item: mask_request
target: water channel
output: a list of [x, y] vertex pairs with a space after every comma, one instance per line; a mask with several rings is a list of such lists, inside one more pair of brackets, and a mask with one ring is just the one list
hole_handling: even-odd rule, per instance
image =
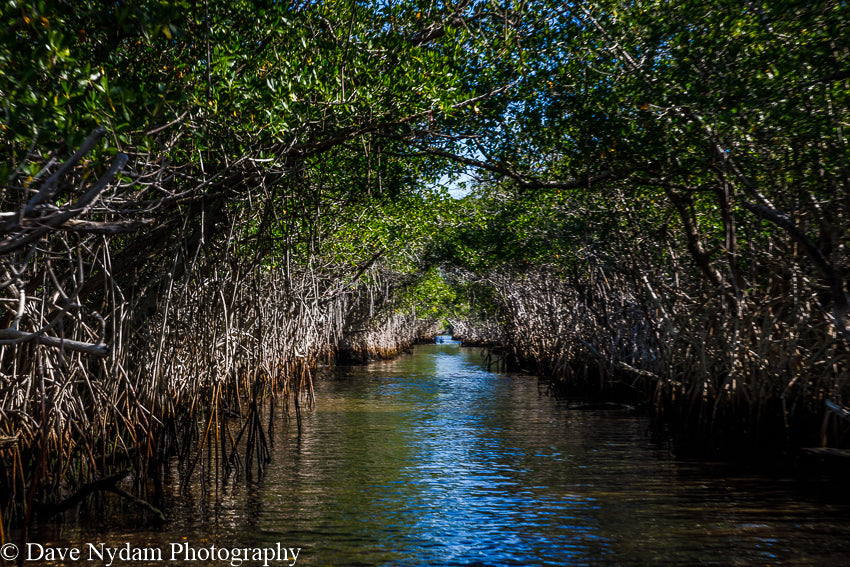
[[324, 370], [316, 379], [317, 410], [304, 414], [300, 432], [292, 419], [277, 430], [272, 464], [260, 481], [238, 482], [216, 499], [182, 495], [165, 526], [156, 530], [116, 522], [96, 528], [57, 528], [29, 535], [29, 540], [54, 545], [96, 541], [166, 548], [174, 542], [195, 546], [243, 547], [280, 545], [300, 549], [296, 565], [831, 565], [850, 564], [850, 504], [833, 499], [828, 488], [779, 473], [772, 475], [717, 463], [677, 461], [668, 448], [650, 439], [646, 420], [624, 411], [574, 409], [576, 405], [546, 397], [534, 377], [485, 371], [480, 354], [446, 338], [444, 343], [419, 346], [396, 360]]

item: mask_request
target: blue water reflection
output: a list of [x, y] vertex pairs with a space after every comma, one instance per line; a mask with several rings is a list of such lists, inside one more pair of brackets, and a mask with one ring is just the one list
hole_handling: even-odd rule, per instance
[[[493, 373], [483, 369], [480, 355], [449, 340], [437, 344], [418, 347], [415, 355], [388, 362], [337, 370], [320, 384], [320, 408], [305, 420], [298, 459], [316, 482], [311, 488], [321, 495], [322, 517], [310, 519], [326, 526], [321, 532], [323, 540], [315, 545], [315, 555], [335, 564], [363, 561], [371, 564], [462, 565], [578, 564], [605, 545], [594, 516], [595, 498], [579, 491], [560, 470], [566, 455], [560, 446], [559, 419], [550, 413], [557, 403], [538, 394], [536, 378]], [[302, 461], [314, 452], [304, 450], [304, 437], [313, 438], [323, 447], [321, 458]]]
[[850, 565], [850, 507], [800, 493], [799, 485], [785, 476], [768, 477], [708, 463], [681, 463], [649, 439], [646, 422], [624, 411], [578, 411], [539, 392], [536, 378], [484, 371], [479, 351], [448, 342], [417, 346], [413, 354], [389, 361], [326, 370], [316, 377], [318, 408], [303, 415], [300, 429], [294, 419], [277, 421], [272, 464], [260, 480], [239, 480], [217, 489], [212, 482], [175, 494], [168, 524], [153, 532], [112, 523], [107, 533], [34, 534], [33, 540], [79, 541], [89, 539], [167, 544], [176, 537], [234, 547], [277, 543], [302, 548], [297, 565], [499, 566], [515, 565]]
[[575, 559], [573, 551], [584, 549], [589, 539], [597, 539], [595, 522], [584, 512], [593, 507], [592, 499], [577, 494], [561, 493], [554, 486], [537, 486], [525, 463], [531, 458], [554, 464], [560, 459], [540, 453], [529, 455], [527, 444], [512, 442], [507, 438], [499, 409], [505, 402], [513, 378], [491, 374], [457, 352], [433, 349], [434, 375], [437, 397], [416, 410], [418, 422], [411, 443], [415, 456], [412, 464], [404, 469], [404, 482], [418, 490], [417, 502], [410, 502], [411, 529], [423, 534], [429, 545], [441, 550], [442, 561], [449, 563], [522, 564], [533, 558], [536, 564], [563, 564]]
[[706, 471], [706, 466], [679, 463], [649, 439], [646, 422], [625, 412], [575, 411], [541, 393], [535, 378], [485, 371], [478, 351], [447, 342], [417, 347], [413, 356], [330, 371], [318, 385], [319, 410], [306, 417], [300, 436], [289, 429], [279, 450], [283, 464], [276, 465], [264, 482], [276, 495], [265, 499], [258, 513], [260, 528], [304, 543], [304, 565], [728, 565], [809, 561], [828, 556], [822, 544], [800, 545], [801, 525], [817, 516], [818, 529], [838, 530], [827, 538], [830, 558], [850, 556], [847, 506], [829, 508], [799, 500], [782, 481], [757, 477], [730, 479]]

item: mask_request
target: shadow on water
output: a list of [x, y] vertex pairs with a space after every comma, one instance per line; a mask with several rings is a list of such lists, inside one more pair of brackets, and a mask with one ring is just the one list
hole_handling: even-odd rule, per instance
[[274, 545], [302, 548], [297, 565], [816, 565], [850, 563], [850, 506], [814, 496], [789, 477], [769, 477], [716, 464], [676, 462], [668, 449], [649, 440], [646, 421], [622, 411], [578, 411], [541, 393], [534, 377], [485, 371], [479, 351], [463, 348], [446, 337], [434, 344], [417, 346], [412, 355], [362, 366], [325, 369], [316, 380], [318, 409], [303, 416], [300, 434], [294, 423], [278, 425], [273, 463], [259, 482], [238, 481], [215, 497], [202, 497], [198, 487], [179, 497], [166, 527], [146, 532], [113, 522], [112, 528], [51, 527], [28, 538], [63, 542], [114, 541], [167, 548], [173, 542], [236, 547]]

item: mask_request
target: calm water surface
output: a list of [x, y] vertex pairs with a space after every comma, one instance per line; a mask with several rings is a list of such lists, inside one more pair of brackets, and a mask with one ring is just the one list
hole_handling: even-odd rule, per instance
[[298, 565], [850, 565], [850, 505], [832, 502], [829, 492], [782, 476], [768, 477], [715, 464], [680, 462], [648, 438], [646, 421], [620, 411], [576, 410], [539, 392], [536, 378], [484, 371], [479, 352], [450, 343], [416, 346], [414, 353], [392, 361], [328, 370], [316, 378], [318, 409], [303, 416], [300, 434], [294, 422], [278, 426], [272, 464], [259, 482], [238, 481], [213, 500], [196, 491], [180, 498], [166, 526], [155, 531], [115, 523], [110, 529], [59, 528], [29, 535], [30, 541], [55, 544], [100, 541], [166, 548], [172, 542], [233, 547], [281, 545], [301, 548]]

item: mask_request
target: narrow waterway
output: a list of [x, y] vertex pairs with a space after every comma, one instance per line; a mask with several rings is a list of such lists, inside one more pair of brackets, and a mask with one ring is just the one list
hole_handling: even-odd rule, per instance
[[[197, 490], [181, 497], [167, 524], [157, 531], [114, 523], [107, 532], [64, 528], [32, 534], [29, 539], [52, 545], [102, 541], [162, 548], [169, 558], [168, 546], [175, 542], [193, 546], [252, 547], [280, 545], [300, 549], [296, 565], [850, 565], [850, 506], [835, 501], [819, 485], [802, 483], [790, 476], [767, 476], [717, 464], [680, 462], [648, 436], [646, 421], [625, 411], [579, 410], [544, 395], [533, 377], [485, 371], [479, 351], [450, 342], [422, 346], [396, 360], [326, 370], [316, 377], [318, 409], [304, 414], [299, 432], [294, 420], [279, 424], [274, 445], [274, 461], [260, 481], [236, 483], [217, 498], [202, 497]], [[204, 564], [237, 565], [233, 562], [211, 561]], [[242, 565], [263, 565], [249, 560]]]

